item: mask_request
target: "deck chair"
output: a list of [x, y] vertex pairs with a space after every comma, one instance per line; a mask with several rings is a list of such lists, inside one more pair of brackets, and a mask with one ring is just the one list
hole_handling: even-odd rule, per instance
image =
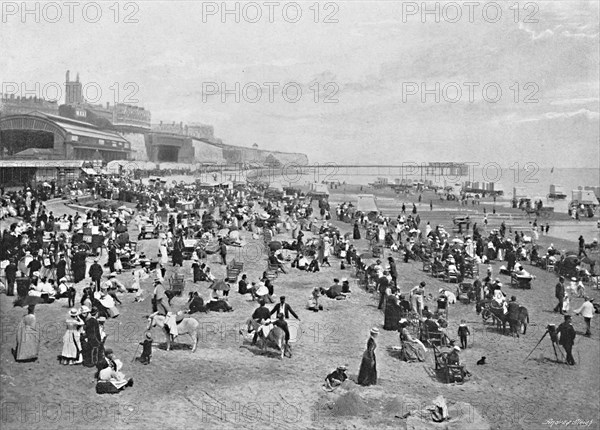
[[445, 272], [445, 280], [450, 283], [458, 283], [458, 279], [459, 275], [458, 273], [451, 273], [447, 272], [446, 274]]
[[181, 296], [184, 290], [185, 286], [185, 282], [184, 275], [180, 274], [176, 274], [169, 280], [170, 290], [173, 294], [177, 296]]
[[423, 260], [423, 265], [422, 270], [427, 273], [432, 271], [432, 264], [430, 260], [425, 260], [424, 262]]

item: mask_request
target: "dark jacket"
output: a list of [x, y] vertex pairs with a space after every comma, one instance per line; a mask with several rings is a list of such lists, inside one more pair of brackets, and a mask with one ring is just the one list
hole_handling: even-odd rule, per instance
[[563, 283], [559, 282], [557, 284], [555, 288], [555, 297], [558, 299], [562, 299], [564, 298], [565, 288]]
[[519, 316], [519, 312], [520, 306], [516, 301], [512, 301], [507, 304], [508, 311], [508, 319], [511, 320], [517, 320]]
[[576, 335], [576, 333], [571, 323], [563, 322], [558, 326], [557, 331], [560, 336], [559, 344], [565, 346], [573, 346]]
[[389, 286], [389, 280], [384, 276], [383, 276], [379, 278], [378, 283], [378, 291], [383, 294]]
[[285, 309], [281, 310], [281, 303], [277, 303], [271, 311], [270, 314], [271, 315], [281, 312], [283, 313], [285, 318], [289, 320], [289, 316], [290, 312], [296, 319], [300, 319], [299, 318], [295, 312], [288, 303], [284, 303], [284, 308]]
[[256, 309], [252, 315], [252, 319], [259, 321], [259, 322], [266, 319], [270, 319], [270, 314], [271, 314], [269, 310], [266, 306], [260, 306], [260, 307]]
[[99, 263], [93, 263], [89, 270], [89, 275], [93, 280], [100, 279], [101, 279], [103, 272], [103, 270]]

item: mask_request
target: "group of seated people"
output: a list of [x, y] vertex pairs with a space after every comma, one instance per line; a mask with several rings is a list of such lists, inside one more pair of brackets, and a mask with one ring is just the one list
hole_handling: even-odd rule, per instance
[[340, 280], [334, 277], [333, 285], [328, 288], [319, 287], [320, 294], [326, 296], [331, 299], [335, 299], [340, 300], [345, 299], [350, 292], [349, 282], [346, 278], [342, 279], [342, 284], [340, 284]]
[[204, 263], [199, 263], [199, 259], [195, 256], [197, 258], [193, 258], [192, 268], [193, 274], [193, 282], [204, 282], [202, 281], [214, 282], [216, 278], [214, 276], [211, 272], [211, 268]]
[[292, 268], [296, 268], [300, 270], [314, 273], [320, 271], [318, 260], [316, 255], [312, 256], [312, 258], [310, 261], [303, 253], [298, 253], [295, 259], [292, 261], [291, 266]]
[[54, 279], [48, 279], [44, 277], [40, 278], [39, 272], [33, 272], [28, 292], [26, 293], [30, 296], [40, 298], [44, 301], [50, 303], [61, 298], [69, 298], [69, 306], [74, 306], [75, 294], [75, 289], [67, 284], [67, 281], [65, 277], [61, 278], [56, 286]]

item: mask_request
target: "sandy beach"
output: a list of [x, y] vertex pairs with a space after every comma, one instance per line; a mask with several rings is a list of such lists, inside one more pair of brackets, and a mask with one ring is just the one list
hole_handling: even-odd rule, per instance
[[[592, 338], [583, 337], [584, 325], [582, 317], [573, 317], [578, 336], [574, 347], [575, 367], [556, 362], [550, 339], [546, 336], [528, 360], [524, 360], [544, 335], [547, 324], [563, 322], [561, 316], [553, 312], [556, 275], [528, 265], [526, 269], [536, 276], [531, 290], [512, 290], [508, 276], [499, 275], [509, 296], [514, 294], [529, 309], [530, 323], [526, 334], [517, 339], [503, 334], [476, 314], [474, 305], [458, 303], [450, 306], [448, 332], [455, 338], [459, 321], [465, 319], [471, 331], [470, 347], [461, 353], [462, 360], [474, 376], [465, 384], [443, 384], [433, 376], [433, 354], [430, 349], [423, 364], [401, 362], [393, 348], [399, 345], [398, 332], [382, 330], [383, 313], [377, 309], [378, 297], [359, 288], [351, 269], [341, 270], [339, 260], [332, 257], [332, 265], [313, 275], [293, 269], [275, 279], [275, 298], [284, 294], [302, 321], [291, 320], [294, 357], [281, 360], [273, 349], [264, 354], [239, 332], [257, 304], [233, 290], [228, 298], [235, 311], [227, 313], [194, 314], [202, 329], [197, 352], [191, 353], [191, 339], [181, 336], [173, 351], [166, 351], [164, 334], [155, 328], [152, 364], [146, 366], [132, 362], [146, 329], [152, 279], [144, 281], [145, 301], [135, 303], [131, 294], [121, 294], [120, 317], [106, 322], [107, 344], [124, 363], [124, 373], [135, 379], [135, 385], [117, 395], [96, 395], [93, 370], [79, 366], [63, 366], [58, 363], [67, 308], [65, 300], [35, 308], [43, 332], [38, 362], [17, 364], [11, 355], [18, 323], [26, 310], [12, 305], [13, 297], [0, 296], [2, 343], [0, 348], [2, 412], [2, 429], [90, 429], [103, 428], [126, 429], [149, 428], [177, 429], [195, 427], [215, 429], [253, 428], [320, 429], [373, 428], [427, 428], [404, 416], [410, 411], [425, 408], [439, 394], [447, 400], [452, 416], [461, 418], [460, 424], [430, 428], [523, 429], [572, 428], [567, 425], [552, 425], [554, 421], [574, 420], [593, 421], [587, 428], [598, 428], [600, 396], [598, 317], [592, 320]], [[551, 221], [550, 236], [541, 236], [538, 243], [544, 248], [553, 242], [558, 249], [577, 249], [576, 239], [584, 227], [590, 236], [596, 231], [589, 222], [576, 225], [560, 216]], [[252, 281], [260, 276], [267, 265], [262, 243], [243, 232], [246, 247], [228, 249], [228, 258], [244, 261], [244, 271]], [[421, 263], [403, 263], [396, 253], [400, 288], [404, 293], [424, 279], [427, 293], [437, 295], [439, 288], [457, 288], [423, 272]], [[313, 286], [330, 286], [334, 277], [350, 279], [352, 294], [347, 300], [337, 301], [323, 298], [324, 310], [314, 314], [304, 309]], [[355, 383], [370, 327], [381, 329], [376, 352], [379, 380], [376, 386], [362, 387]], [[443, 224], [450, 229], [453, 216], [462, 210], [456, 203], [433, 201], [433, 210], [429, 211], [429, 194], [418, 207], [422, 223]], [[188, 291], [198, 291], [203, 298], [208, 297], [208, 282], [193, 283], [189, 260], [181, 271], [187, 276], [184, 296], [173, 299], [174, 309], [184, 308]], [[321, 389], [325, 376], [341, 364], [347, 364], [350, 380], [331, 394]], [[402, 201], [393, 196], [379, 195], [384, 215], [396, 216]], [[349, 186], [332, 192], [330, 202], [351, 201], [361, 189]], [[157, 254], [157, 239], [140, 241], [137, 247], [151, 257]], [[490, 214], [492, 206], [488, 201], [470, 211], [471, 218], [479, 224], [483, 219], [483, 206]], [[225, 267], [219, 264], [217, 256], [208, 256], [208, 263], [217, 277], [224, 277]], [[523, 219], [515, 210], [504, 208], [498, 213], [515, 215], [507, 224], [522, 225]], [[499, 225], [503, 217], [489, 215], [489, 229]], [[117, 277], [125, 284], [133, 282], [130, 270]], [[369, 250], [367, 240], [355, 241], [361, 252]], [[352, 230], [350, 224], [333, 221], [343, 232]], [[599, 289], [587, 288], [593, 298], [600, 299]], [[290, 240], [290, 232], [278, 235], [275, 240]], [[583, 299], [574, 298], [570, 309], [578, 308]], [[488, 357], [486, 366], [475, 365], [482, 356]], [[77, 285], [79, 299], [86, 280]], [[492, 264], [496, 276], [500, 263]], [[51, 203], [57, 207], [64, 207], [61, 201]], [[130, 235], [134, 237], [134, 225], [130, 224]]]

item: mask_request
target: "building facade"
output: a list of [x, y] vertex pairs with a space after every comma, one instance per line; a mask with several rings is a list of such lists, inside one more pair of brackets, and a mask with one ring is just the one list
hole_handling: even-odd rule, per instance
[[13, 115], [0, 118], [0, 151], [5, 158], [20, 158], [19, 153], [32, 149], [45, 149], [44, 158], [71, 160], [102, 160], [106, 162], [114, 160], [127, 160], [131, 151], [130, 143], [117, 133], [99, 129], [91, 124], [59, 116], [36, 112], [28, 115]]
[[54, 101], [49, 101], [35, 97], [23, 97], [5, 94], [0, 94], [0, 116], [16, 115], [21, 114], [28, 114], [35, 111], [53, 115], [58, 115], [59, 111], [58, 103]]

